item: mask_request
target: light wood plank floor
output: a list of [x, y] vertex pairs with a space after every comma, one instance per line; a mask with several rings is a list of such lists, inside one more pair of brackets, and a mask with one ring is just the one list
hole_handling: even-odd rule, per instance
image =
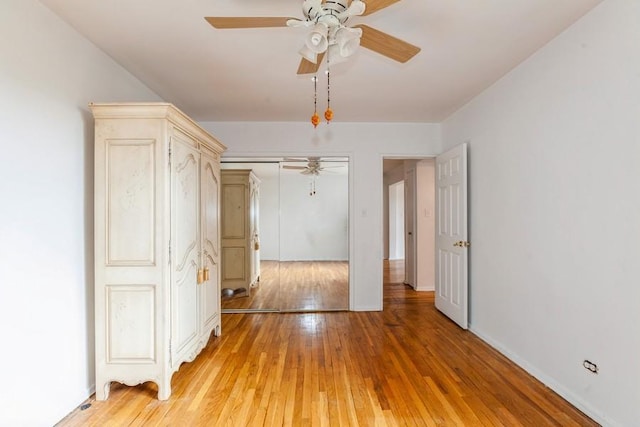
[[384, 291], [384, 312], [287, 313], [223, 314], [223, 336], [213, 339], [194, 362], [183, 365], [173, 378], [173, 394], [169, 402], [156, 401], [156, 386], [150, 383], [132, 387], [113, 384], [109, 401], [99, 402], [89, 399], [90, 408], [73, 412], [58, 426], [403, 426], [593, 426], [597, 425], [554, 393], [471, 334], [460, 329], [434, 309], [432, 292], [415, 292], [407, 286], [388, 280], [394, 273], [387, 267]]
[[338, 261], [295, 261], [283, 262], [262, 260], [261, 263], [260, 280], [258, 285], [252, 288], [248, 296], [244, 292], [230, 298], [223, 298], [221, 307], [225, 310], [260, 310], [305, 311], [347, 310], [349, 305], [348, 292], [348, 262]]

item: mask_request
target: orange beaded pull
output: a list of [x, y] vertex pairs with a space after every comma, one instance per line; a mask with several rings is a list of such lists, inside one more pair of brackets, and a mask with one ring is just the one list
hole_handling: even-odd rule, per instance
[[311, 118], [311, 122], [313, 125], [315, 129], [320, 122], [320, 118], [317, 113], [318, 112], [314, 112], [313, 116]]
[[331, 108], [327, 108], [324, 114], [325, 120], [326, 118], [327, 123], [331, 121], [333, 117], [333, 112]]

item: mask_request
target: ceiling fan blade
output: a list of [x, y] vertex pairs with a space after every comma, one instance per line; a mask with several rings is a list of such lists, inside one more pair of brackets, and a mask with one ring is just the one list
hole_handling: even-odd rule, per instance
[[325, 53], [323, 52], [317, 55], [317, 63], [313, 63], [309, 61], [304, 58], [303, 57], [301, 61], [298, 69], [297, 74], [307, 74], [316, 73], [320, 66], [324, 57]]
[[307, 168], [308, 167], [302, 166], [293, 166], [283, 165], [283, 169], [301, 170], [306, 170]]
[[401, 0], [364, 0], [366, 5], [365, 12], [364, 10], [363, 16], [369, 15], [389, 6], [400, 1]]
[[388, 34], [363, 24], [360, 24], [353, 27], [362, 29], [363, 33], [360, 40], [360, 44], [364, 47], [402, 63], [406, 62], [418, 53], [422, 49], [409, 43], [394, 37]]
[[249, 28], [281, 27], [286, 27], [289, 20], [295, 18], [283, 17], [205, 17], [205, 20], [214, 27], [220, 29]]

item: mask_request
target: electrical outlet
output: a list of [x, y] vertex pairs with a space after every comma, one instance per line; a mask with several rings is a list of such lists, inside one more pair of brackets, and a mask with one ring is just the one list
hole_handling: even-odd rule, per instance
[[591, 372], [591, 373], [598, 374], [598, 366], [594, 363], [590, 361], [585, 359], [583, 362], [583, 367]]

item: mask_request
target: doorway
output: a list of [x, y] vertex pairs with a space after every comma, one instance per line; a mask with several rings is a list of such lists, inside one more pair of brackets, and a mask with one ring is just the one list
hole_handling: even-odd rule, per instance
[[431, 158], [383, 158], [383, 188], [384, 212], [383, 217], [384, 257], [394, 271], [404, 270], [402, 282], [418, 291], [435, 291], [435, 160]]
[[252, 171], [258, 182], [259, 204], [256, 228], [260, 233], [256, 238], [259, 248], [259, 278], [251, 286], [249, 292], [222, 295], [222, 312], [280, 311], [284, 312], [349, 310], [349, 159], [344, 157], [309, 157], [290, 158], [222, 158], [221, 169], [226, 170], [243, 169]]

